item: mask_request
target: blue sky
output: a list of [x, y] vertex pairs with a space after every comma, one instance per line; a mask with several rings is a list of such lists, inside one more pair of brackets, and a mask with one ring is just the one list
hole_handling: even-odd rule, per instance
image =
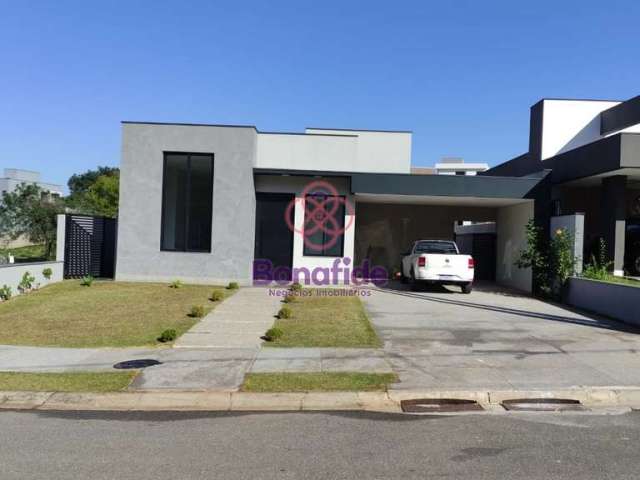
[[627, 99], [640, 93], [638, 50], [639, 2], [537, 1], [521, 7], [518, 2], [346, 2], [246, 2], [82, 1], [21, 2], [0, 0], [0, 166], [40, 170], [47, 180], [64, 183], [71, 174], [101, 165], [118, 165], [120, 153], [120, 120], [252, 124], [265, 131], [301, 131], [307, 126], [345, 128], [413, 130], [413, 164], [430, 166], [443, 156], [454, 155], [495, 165], [527, 150], [529, 107], [542, 97]]

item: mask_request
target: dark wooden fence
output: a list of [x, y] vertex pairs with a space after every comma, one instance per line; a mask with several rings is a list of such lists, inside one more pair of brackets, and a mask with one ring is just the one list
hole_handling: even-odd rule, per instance
[[108, 218], [82, 215], [66, 214], [64, 273], [64, 278], [78, 278], [90, 275], [97, 278], [113, 278], [115, 273], [117, 226], [117, 220]]

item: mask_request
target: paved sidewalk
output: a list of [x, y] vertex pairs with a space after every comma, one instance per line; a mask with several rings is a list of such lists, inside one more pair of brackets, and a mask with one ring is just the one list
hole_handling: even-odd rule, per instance
[[275, 372], [357, 372], [380, 373], [392, 373], [391, 365], [385, 358], [384, 351], [380, 349], [332, 348], [273, 348], [267, 347], [260, 350], [250, 371], [254, 373]]
[[260, 337], [273, 325], [276, 314], [280, 307], [281, 297], [271, 296], [267, 288], [259, 288], [243, 288], [220, 304], [216, 308], [176, 341], [175, 348], [260, 348], [262, 341]]

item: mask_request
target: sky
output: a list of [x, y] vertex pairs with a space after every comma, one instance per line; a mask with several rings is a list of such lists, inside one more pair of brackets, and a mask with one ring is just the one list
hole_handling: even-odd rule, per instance
[[523, 2], [334, 1], [132, 1], [0, 1], [0, 168], [13, 167], [41, 171], [45, 180], [65, 185], [70, 175], [103, 165], [119, 165], [122, 120], [254, 125], [261, 131], [303, 131], [305, 127], [413, 130], [413, 165], [432, 165], [444, 156], [461, 156], [468, 162], [500, 163], [527, 151], [530, 106], [542, 98], [594, 98], [623, 100], [640, 94], [638, 51], [640, 2], [545, 1]]

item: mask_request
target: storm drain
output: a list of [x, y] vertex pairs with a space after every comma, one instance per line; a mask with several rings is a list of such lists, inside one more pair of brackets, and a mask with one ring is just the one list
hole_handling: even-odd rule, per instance
[[163, 364], [159, 361], [154, 359], [139, 359], [135, 360], [129, 360], [117, 363], [112, 368], [119, 369], [140, 369], [148, 367]]
[[480, 404], [473, 400], [459, 399], [430, 399], [410, 399], [401, 401], [401, 407], [403, 412], [410, 413], [442, 413], [465, 412], [484, 411]]
[[501, 404], [506, 410], [513, 411], [528, 411], [551, 412], [574, 411], [584, 411], [585, 407], [578, 400], [572, 399], [542, 398], [527, 398], [523, 399], [512, 399], [503, 401]]

